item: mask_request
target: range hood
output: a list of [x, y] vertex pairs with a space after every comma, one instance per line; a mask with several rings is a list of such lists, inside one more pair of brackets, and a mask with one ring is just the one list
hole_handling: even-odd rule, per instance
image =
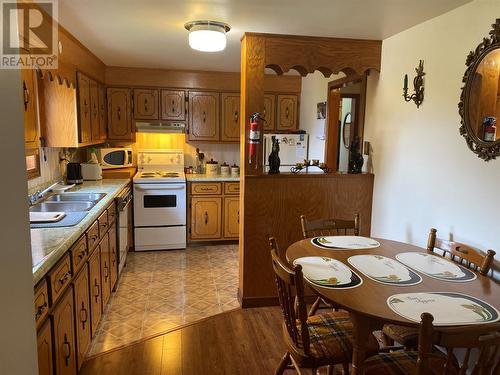
[[185, 133], [186, 124], [181, 122], [136, 122], [136, 131], [144, 133]]

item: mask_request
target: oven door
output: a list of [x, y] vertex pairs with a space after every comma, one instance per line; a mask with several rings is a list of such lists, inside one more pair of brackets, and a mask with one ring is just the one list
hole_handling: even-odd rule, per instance
[[186, 225], [186, 183], [163, 183], [161, 184], [134, 184], [134, 227], [177, 226]]

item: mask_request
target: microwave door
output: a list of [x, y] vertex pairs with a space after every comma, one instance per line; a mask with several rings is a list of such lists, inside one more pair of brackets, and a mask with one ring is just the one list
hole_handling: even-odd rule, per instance
[[128, 160], [127, 159], [127, 152], [124, 150], [121, 150], [117, 151], [112, 151], [104, 155], [103, 160], [104, 164], [109, 166], [116, 167], [120, 167], [126, 165], [127, 165]]

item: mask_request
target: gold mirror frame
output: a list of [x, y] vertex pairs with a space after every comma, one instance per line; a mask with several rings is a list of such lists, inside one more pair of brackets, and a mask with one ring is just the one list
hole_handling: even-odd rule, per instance
[[489, 38], [483, 38], [483, 41], [477, 46], [475, 50], [470, 52], [466, 59], [466, 64], [467, 68], [462, 80], [465, 84], [462, 88], [460, 100], [458, 105], [461, 118], [460, 134], [464, 137], [469, 148], [486, 162], [493, 159], [500, 155], [500, 139], [493, 142], [487, 142], [479, 138], [475, 133], [472, 126], [469, 115], [469, 103], [472, 86], [472, 81], [477, 68], [487, 54], [496, 49], [500, 49], [500, 19], [496, 19], [496, 23], [492, 25], [492, 29], [489, 33]]

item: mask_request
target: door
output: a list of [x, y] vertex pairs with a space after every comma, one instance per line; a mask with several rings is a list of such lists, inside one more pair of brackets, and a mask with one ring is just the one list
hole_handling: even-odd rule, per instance
[[186, 113], [185, 92], [178, 90], [161, 90], [161, 119], [169, 121], [186, 121]]
[[102, 314], [101, 297], [101, 287], [100, 264], [100, 250], [98, 245], [89, 260], [90, 293], [91, 321], [91, 332], [93, 338]]
[[116, 140], [135, 141], [135, 133], [132, 127], [132, 122], [131, 91], [127, 88], [107, 88], [108, 112], [108, 140]]
[[297, 95], [277, 95], [277, 123], [276, 130], [281, 131], [289, 131], [297, 129]]
[[222, 197], [193, 197], [191, 200], [191, 239], [216, 239], [221, 238], [222, 234], [221, 231], [222, 227], [221, 223], [222, 213], [221, 207], [222, 203]]
[[265, 94], [264, 97], [264, 109], [262, 115], [262, 116], [265, 120], [263, 129], [265, 130], [263, 131], [270, 131], [275, 130], [275, 95]]
[[107, 233], [102, 239], [100, 246], [100, 253], [101, 275], [101, 280], [102, 302], [102, 311], [104, 311], [105, 307], [108, 303], [111, 291], [111, 283], [110, 262], [109, 239], [109, 234]]
[[232, 93], [222, 93], [222, 119], [221, 140], [231, 142], [240, 142], [240, 136], [240, 94]]
[[79, 125], [79, 143], [86, 143], [91, 142], [92, 138], [91, 116], [92, 116], [91, 110], [90, 91], [90, 79], [84, 75], [78, 71], [78, 103]]
[[38, 375], [54, 375], [53, 362], [53, 356], [52, 339], [51, 324], [50, 319], [47, 319], [42, 328], [38, 331], [37, 336], [37, 343], [38, 365]]
[[107, 115], [106, 98], [106, 94], [105, 87], [99, 84], [98, 89], [99, 114], [99, 123], [100, 127], [99, 134], [99, 139], [102, 140], [106, 140], [107, 136]]
[[75, 316], [77, 345], [77, 361], [78, 369], [81, 368], [83, 361], [90, 344], [91, 336], [91, 321], [90, 306], [89, 283], [89, 269], [87, 264], [85, 264], [73, 282], [74, 290]]
[[224, 238], [239, 238], [239, 197], [224, 197]]
[[137, 120], [159, 120], [159, 110], [158, 89], [134, 89], [134, 118]]
[[92, 141], [99, 141], [101, 136], [99, 108], [99, 94], [98, 85], [96, 81], [90, 80], [90, 94], [91, 116], [91, 137]]
[[189, 117], [190, 119], [188, 139], [194, 141], [198, 140], [211, 141], [215, 141], [219, 140], [219, 93], [203, 92], [189, 92]]
[[22, 95], [24, 114], [25, 149], [37, 148], [39, 144], [39, 139], [37, 117], [36, 110], [35, 71], [30, 69], [21, 69], [22, 89]]
[[113, 222], [110, 228], [108, 233], [109, 239], [109, 243], [110, 265], [110, 287], [112, 291], [115, 286], [117, 280], [118, 274], [118, 258], [117, 241], [117, 237], [116, 222]]
[[56, 306], [52, 313], [54, 329], [54, 343], [55, 363], [56, 375], [73, 375], [77, 373], [76, 361], [75, 334], [75, 330], [73, 310], [74, 306], [73, 301], [73, 295], [72, 286], [70, 286], [64, 296]]

